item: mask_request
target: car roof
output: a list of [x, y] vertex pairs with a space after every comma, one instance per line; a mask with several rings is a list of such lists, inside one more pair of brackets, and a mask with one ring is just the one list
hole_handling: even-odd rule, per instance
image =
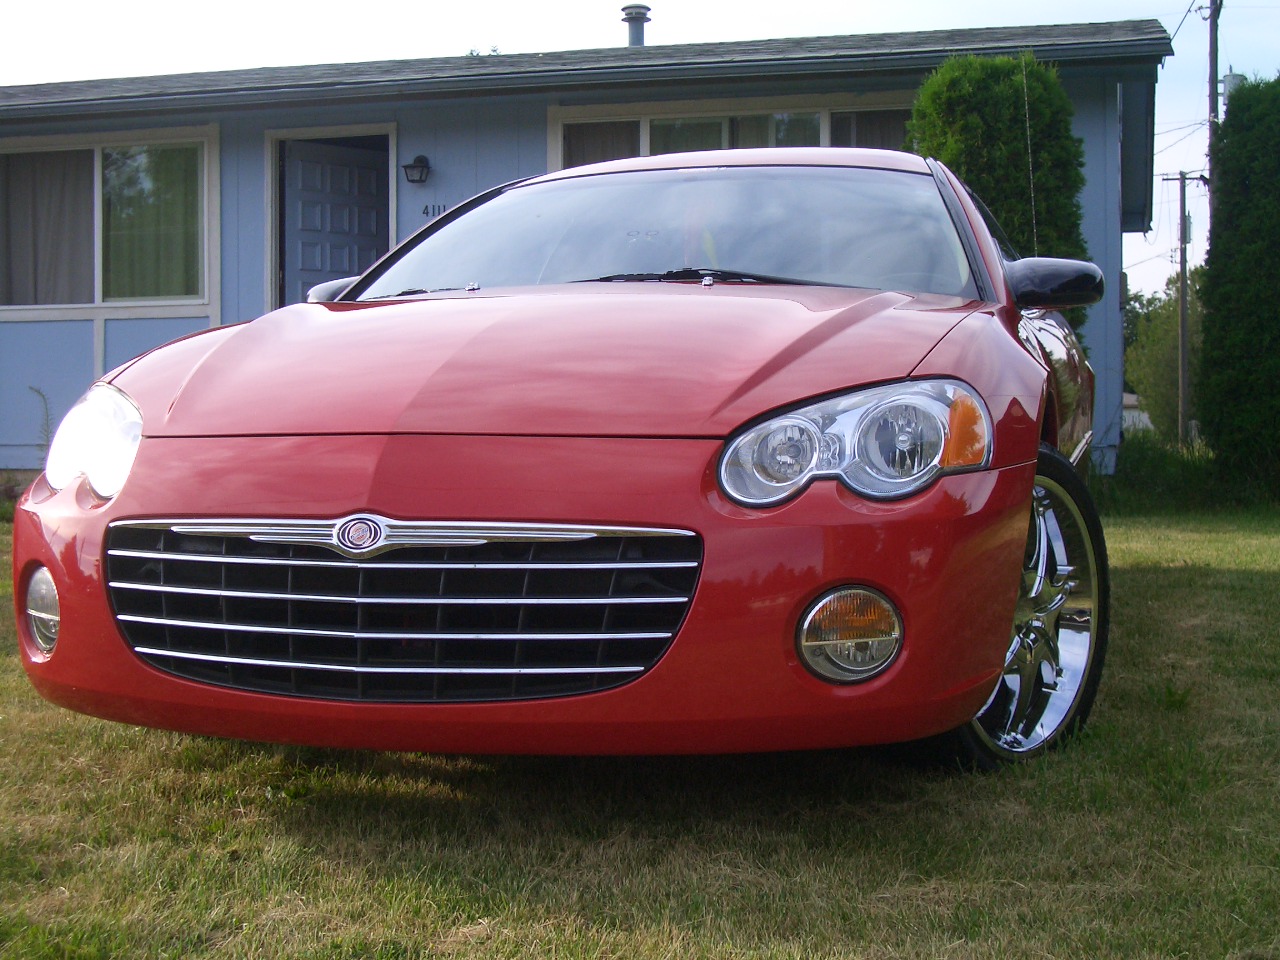
[[925, 174], [931, 173], [925, 160], [917, 155], [898, 151], [861, 148], [815, 147], [733, 149], [680, 153], [622, 159], [578, 166], [536, 177], [526, 182], [541, 182], [628, 171], [727, 167], [772, 166], [847, 167], [875, 168]]

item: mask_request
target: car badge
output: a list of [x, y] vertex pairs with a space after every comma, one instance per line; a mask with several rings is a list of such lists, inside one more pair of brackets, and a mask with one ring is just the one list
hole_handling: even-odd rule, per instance
[[336, 529], [334, 537], [336, 543], [340, 548], [352, 552], [366, 552], [378, 546], [385, 538], [385, 529], [378, 520], [365, 516], [356, 516], [343, 521]]

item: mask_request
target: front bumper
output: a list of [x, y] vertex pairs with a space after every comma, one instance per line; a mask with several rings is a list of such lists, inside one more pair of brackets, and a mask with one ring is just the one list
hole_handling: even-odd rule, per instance
[[[78, 711], [130, 723], [243, 739], [333, 746], [467, 753], [702, 753], [833, 747], [914, 739], [961, 725], [981, 708], [1004, 662], [1023, 552], [1034, 463], [945, 478], [917, 497], [890, 503], [868, 503], [832, 482], [818, 483], [791, 502], [765, 510], [746, 510], [723, 499], [715, 484], [717, 441], [397, 436], [144, 440], [125, 491], [106, 505], [75, 485], [55, 494], [39, 480], [16, 511], [14, 530], [15, 602], [23, 609], [26, 583], [37, 564], [52, 570], [61, 598], [62, 628], [54, 654], [42, 656], [18, 617], [24, 667], [42, 696]], [[335, 518], [361, 512], [402, 519], [627, 525], [689, 529], [700, 535], [705, 549], [701, 577], [686, 621], [662, 659], [639, 679], [608, 691], [548, 699], [481, 703], [359, 703], [247, 692], [182, 679], [147, 666], [128, 648], [115, 623], [103, 580], [105, 532], [110, 521], [154, 517]], [[901, 653], [886, 673], [864, 683], [839, 687], [816, 679], [799, 663], [795, 627], [814, 597], [845, 583], [865, 585], [885, 594], [902, 613], [905, 637]]]

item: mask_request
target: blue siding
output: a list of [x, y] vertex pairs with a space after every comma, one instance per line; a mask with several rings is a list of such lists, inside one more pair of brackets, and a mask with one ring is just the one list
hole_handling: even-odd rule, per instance
[[1120, 299], [1123, 264], [1120, 181], [1120, 91], [1117, 83], [1100, 78], [1073, 78], [1065, 84], [1075, 106], [1073, 130], [1084, 141], [1086, 183], [1080, 198], [1083, 215], [1082, 228], [1090, 257], [1103, 270], [1107, 291], [1102, 301], [1090, 308], [1082, 335], [1096, 379], [1093, 453], [1095, 462], [1105, 473], [1112, 473], [1120, 440], [1123, 397], [1123, 331]]
[[251, 319], [261, 314], [267, 298], [264, 286], [267, 218], [267, 185], [264, 179], [267, 163], [264, 140], [265, 127], [240, 117], [218, 117], [220, 129], [221, 215], [221, 302], [223, 323], [234, 323]]
[[[0, 321], [0, 469], [37, 469], [42, 465], [47, 436], [97, 376], [94, 366], [94, 320], [85, 319], [56, 321]], [[165, 342], [209, 326], [208, 318], [106, 320], [104, 327], [104, 371], [108, 371]]]
[[43, 466], [45, 443], [65, 413], [85, 391], [94, 378], [93, 322], [88, 320], [68, 321], [0, 321], [0, 469], [37, 469]]
[[104, 347], [104, 372], [108, 372], [128, 361], [162, 344], [196, 331], [209, 328], [208, 318], [167, 318], [163, 319], [115, 319], [106, 321]]
[[433, 217], [427, 208], [448, 209], [491, 187], [509, 181], [546, 172], [546, 102], [541, 100], [519, 100], [488, 103], [469, 101], [405, 108], [396, 113], [399, 133], [397, 167], [421, 153], [429, 158], [433, 169], [426, 183], [419, 186], [399, 182], [396, 234], [398, 240], [408, 237]]

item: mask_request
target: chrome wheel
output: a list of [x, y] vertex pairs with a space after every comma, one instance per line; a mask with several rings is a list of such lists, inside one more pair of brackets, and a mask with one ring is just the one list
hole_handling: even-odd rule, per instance
[[1004, 670], [987, 702], [962, 735], [972, 759], [989, 764], [1032, 757], [1075, 730], [1085, 720], [1096, 692], [1106, 643], [1108, 587], [1105, 546], [1097, 516], [1085, 486], [1070, 464], [1055, 451], [1045, 451], [1040, 458], [1034, 489], [1018, 599]]

